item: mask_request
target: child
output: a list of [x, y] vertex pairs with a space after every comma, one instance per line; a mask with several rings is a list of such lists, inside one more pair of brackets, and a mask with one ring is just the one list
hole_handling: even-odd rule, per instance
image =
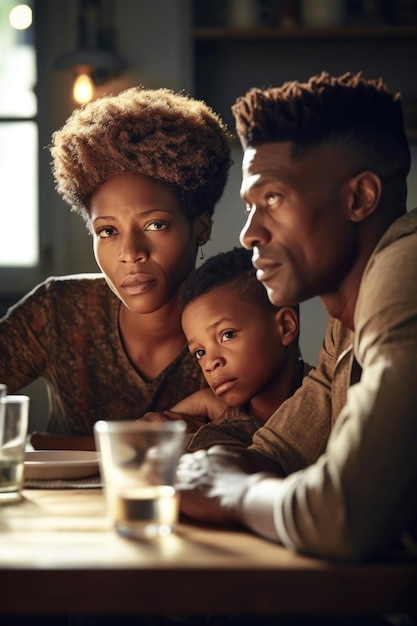
[[251, 260], [251, 252], [240, 247], [210, 258], [200, 267], [191, 273], [180, 288], [179, 297], [182, 310], [182, 324], [190, 352], [199, 364], [210, 389], [197, 392], [176, 405], [164, 415], [169, 418], [183, 417], [194, 431], [197, 420], [190, 416], [210, 417], [210, 422], [204, 424], [194, 433], [186, 434], [186, 449], [190, 451], [208, 447], [217, 443], [226, 443], [239, 446], [249, 446], [256, 430], [265, 423], [279, 405], [287, 399], [300, 386], [303, 376], [312, 368], [301, 361], [298, 342], [299, 332], [298, 307], [276, 307], [270, 303], [265, 289], [257, 279]]
[[163, 410], [200, 388], [204, 383], [199, 369], [188, 353], [177, 302], [178, 287], [194, 267], [197, 249], [209, 239], [214, 208], [223, 191], [231, 162], [229, 136], [219, 117], [204, 103], [166, 89], [131, 88], [115, 96], [106, 96], [74, 111], [62, 128], [53, 134], [51, 151], [57, 191], [84, 219], [92, 235], [95, 257], [101, 273], [47, 279], [9, 311], [0, 324], [0, 379], [12, 394], [40, 376], [46, 381], [50, 400], [49, 433], [74, 435], [78, 438], [45, 437], [35, 445], [43, 447], [94, 447], [93, 426], [98, 419], [121, 420], [134, 419], [148, 411]]

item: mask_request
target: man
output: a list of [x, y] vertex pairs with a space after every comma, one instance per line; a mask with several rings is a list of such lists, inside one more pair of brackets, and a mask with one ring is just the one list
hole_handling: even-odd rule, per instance
[[[359, 73], [334, 78], [324, 72], [305, 83], [285, 83], [281, 88], [252, 89], [232, 107], [244, 152], [242, 194], [249, 216], [240, 237], [243, 245], [253, 250], [253, 263], [271, 301], [277, 306], [292, 305], [319, 294], [331, 318], [316, 369], [304, 379], [302, 387], [257, 431], [248, 450], [240, 452], [221, 446], [183, 456], [179, 468], [183, 512], [197, 519], [221, 523], [237, 522], [292, 549], [318, 557], [360, 561], [380, 554], [401, 543], [410, 550], [417, 550], [417, 408], [417, 211], [406, 212], [406, 179], [410, 166], [410, 153], [404, 130], [400, 96], [389, 92], [382, 80], [367, 80]], [[309, 449], [319, 423], [331, 421], [332, 431], [325, 451], [306, 468], [304, 450]], [[291, 439], [286, 440], [286, 425], [291, 425]]]

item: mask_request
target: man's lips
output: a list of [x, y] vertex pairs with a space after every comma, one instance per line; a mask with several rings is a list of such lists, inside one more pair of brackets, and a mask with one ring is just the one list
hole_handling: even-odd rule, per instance
[[237, 379], [233, 379], [221, 376], [211, 382], [211, 387], [216, 395], [220, 396], [232, 389], [237, 383]]
[[261, 282], [266, 282], [277, 270], [280, 264], [275, 262], [273, 263], [263, 263], [258, 261], [253, 264], [257, 271], [256, 274], [257, 279]]
[[121, 284], [121, 288], [130, 294], [138, 294], [142, 293], [146, 291], [155, 283], [155, 279], [153, 276], [144, 274], [131, 274], [124, 278]]

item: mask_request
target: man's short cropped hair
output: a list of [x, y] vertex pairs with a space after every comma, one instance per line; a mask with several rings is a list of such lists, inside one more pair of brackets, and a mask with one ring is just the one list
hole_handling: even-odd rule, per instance
[[264, 89], [254, 88], [249, 90], [246, 95], [238, 99], [232, 109], [235, 118], [237, 133], [244, 149], [272, 142], [292, 142], [293, 157], [303, 156], [310, 149], [329, 142], [351, 153], [359, 171], [372, 170], [383, 179], [398, 176], [405, 178], [410, 170], [410, 151], [405, 131], [400, 93], [391, 93], [382, 79], [366, 80], [361, 73], [347, 73], [338, 77], [332, 77], [326, 71], [304, 82], [286, 82], [281, 86]]

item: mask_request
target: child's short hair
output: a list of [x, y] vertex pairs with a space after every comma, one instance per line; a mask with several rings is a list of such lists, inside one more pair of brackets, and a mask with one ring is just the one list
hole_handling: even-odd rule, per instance
[[219, 253], [209, 258], [199, 267], [191, 272], [180, 287], [179, 294], [180, 307], [182, 312], [188, 304], [202, 295], [216, 288], [226, 285], [228, 289], [238, 297], [249, 297], [258, 301], [268, 307], [278, 310], [276, 306], [271, 303], [263, 286], [256, 278], [256, 271], [252, 264], [252, 251], [244, 248], [235, 247], [231, 251]]
[[301, 156], [309, 149], [321, 144], [332, 143], [351, 152], [360, 171], [372, 170], [382, 178], [397, 176], [407, 177], [410, 167], [410, 151], [405, 132], [400, 94], [390, 92], [382, 79], [370, 80], [363, 78], [362, 73], [348, 73], [336, 78], [324, 72], [305, 83], [287, 82], [280, 87], [264, 89], [253, 88], [244, 96], [238, 99], [232, 109], [236, 122], [236, 129], [244, 149], [266, 143], [287, 141], [293, 143], [293, 157]]
[[220, 118], [203, 102], [167, 89], [148, 89], [134, 87], [114, 96], [105, 96], [74, 110], [62, 128], [53, 133], [51, 148], [53, 171], [57, 190], [70, 205], [89, 223], [89, 204], [92, 194], [111, 177], [119, 174], [136, 173], [145, 175], [172, 188], [182, 205], [189, 220], [207, 211], [212, 215], [216, 204], [223, 192], [231, 163], [229, 133]]

